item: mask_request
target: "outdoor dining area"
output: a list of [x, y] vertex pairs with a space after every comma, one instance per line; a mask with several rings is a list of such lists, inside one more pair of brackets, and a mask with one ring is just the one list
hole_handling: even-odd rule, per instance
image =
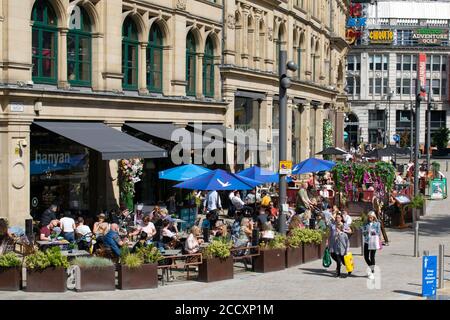
[[[280, 177], [278, 173], [256, 166], [234, 173], [192, 164], [181, 165], [159, 172], [159, 179], [173, 182], [173, 195], [166, 204], [160, 203], [151, 207], [133, 202], [132, 197], [127, 197], [133, 205], [123, 205], [120, 209], [98, 214], [96, 221], [91, 223], [67, 213], [56, 219], [56, 208], [50, 207], [35, 224], [36, 233], [22, 232], [0, 218], [0, 290], [20, 290], [44, 292], [74, 290], [79, 291], [145, 289], [174, 282], [193, 280], [209, 282], [230, 279], [238, 272], [273, 272], [322, 258], [327, 244], [327, 230], [331, 216], [342, 215], [350, 218], [347, 227], [353, 247], [360, 247], [362, 242], [360, 228], [367, 212], [381, 207], [380, 202], [386, 206], [376, 212], [391, 225], [405, 225], [410, 209], [419, 208], [418, 200], [408, 198], [409, 189], [400, 187], [406, 181], [400, 181], [401, 173], [389, 162], [358, 161], [346, 159], [337, 161], [309, 158], [293, 166], [292, 173], [287, 176], [288, 185], [286, 223], [287, 235], [281, 234], [278, 187]], [[347, 151], [337, 148], [327, 148], [320, 154], [328, 157], [345, 156]], [[177, 198], [183, 200], [183, 206], [177, 205]], [[405, 197], [410, 200], [398, 205]], [[390, 212], [394, 206], [399, 212]]]

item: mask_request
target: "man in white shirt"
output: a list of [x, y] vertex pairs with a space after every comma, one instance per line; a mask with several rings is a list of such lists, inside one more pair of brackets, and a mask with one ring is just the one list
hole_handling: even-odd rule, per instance
[[71, 217], [71, 213], [69, 212], [70, 211], [66, 212], [64, 216], [60, 221], [61, 228], [63, 233], [63, 237], [68, 241], [70, 242], [74, 242], [75, 240], [75, 231], [76, 227], [74, 219]]
[[217, 210], [219, 210], [222, 208], [221, 203], [221, 201], [217, 191], [213, 190], [211, 191], [209, 191], [204, 201], [204, 205], [205, 211], [209, 212]]
[[348, 213], [348, 212], [344, 210], [343, 209], [342, 214], [344, 225], [344, 229], [346, 229], [350, 228], [350, 227], [352, 223], [352, 219]]
[[211, 214], [210, 223], [211, 221], [211, 226], [214, 226], [219, 217], [219, 213], [218, 211], [222, 209], [221, 200], [219, 195], [216, 190], [211, 190], [207, 195], [204, 201], [204, 210], [209, 213]]
[[249, 214], [253, 214], [254, 211], [252, 207], [246, 205], [242, 199], [241, 200], [239, 192], [235, 192], [235, 196], [232, 200], [232, 203], [235, 208], [240, 211], [246, 211], [251, 213]]

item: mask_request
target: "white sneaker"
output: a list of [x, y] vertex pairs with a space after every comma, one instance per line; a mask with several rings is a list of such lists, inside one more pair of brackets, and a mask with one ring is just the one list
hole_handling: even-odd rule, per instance
[[375, 278], [373, 273], [370, 273], [368, 276], [368, 277], [370, 280], [374, 280], [374, 278]]

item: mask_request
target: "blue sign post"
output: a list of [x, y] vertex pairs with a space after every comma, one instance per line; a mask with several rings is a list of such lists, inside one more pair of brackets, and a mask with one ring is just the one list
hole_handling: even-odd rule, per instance
[[437, 256], [423, 256], [422, 273], [422, 297], [431, 297], [436, 296], [436, 290], [437, 268]]
[[393, 137], [394, 142], [398, 143], [399, 141], [400, 143], [400, 135], [398, 134], [394, 134]]

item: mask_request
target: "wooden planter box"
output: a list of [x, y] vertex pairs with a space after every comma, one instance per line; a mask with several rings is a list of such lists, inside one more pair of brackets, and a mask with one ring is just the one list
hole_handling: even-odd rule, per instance
[[17, 267], [5, 268], [0, 267], [0, 291], [16, 291], [20, 290], [21, 284], [21, 267]]
[[101, 267], [93, 267], [89, 268], [85, 267], [80, 267], [80, 286], [76, 288], [76, 291], [84, 292], [87, 291], [114, 291], [116, 286], [115, 285], [115, 266]]
[[362, 238], [361, 240], [362, 234], [362, 233], [360, 229], [355, 229], [349, 240], [350, 246], [350, 248], [360, 248], [362, 244]]
[[233, 279], [234, 275], [233, 269], [234, 269], [233, 259], [230, 255], [230, 257], [223, 259], [219, 258], [205, 259], [201, 262], [203, 263], [199, 265], [199, 272], [198, 279], [199, 281], [210, 282], [220, 281], [224, 280]]
[[254, 271], [263, 273], [268, 272], [277, 271], [285, 269], [286, 261], [285, 253], [285, 249], [268, 249], [264, 250], [260, 250], [260, 256], [253, 257], [253, 261]]
[[318, 258], [319, 246], [316, 244], [304, 244], [302, 245], [303, 251], [303, 263], [304, 263], [317, 260]]
[[318, 259], [322, 259], [323, 257], [323, 255], [327, 246], [326, 243], [326, 238], [324, 238], [321, 243], [318, 247]]
[[286, 251], [286, 268], [288, 268], [302, 264], [303, 260], [303, 251], [301, 246], [297, 248], [287, 248]]
[[28, 292], [65, 292], [67, 289], [67, 276], [66, 269], [62, 267], [55, 268], [51, 267], [43, 270], [33, 270], [27, 269], [26, 290]]
[[157, 263], [152, 264], [144, 264], [138, 268], [129, 268], [125, 266], [120, 265], [118, 269], [118, 285], [119, 289], [125, 290], [134, 289], [140, 289], [157, 288], [158, 282]]

